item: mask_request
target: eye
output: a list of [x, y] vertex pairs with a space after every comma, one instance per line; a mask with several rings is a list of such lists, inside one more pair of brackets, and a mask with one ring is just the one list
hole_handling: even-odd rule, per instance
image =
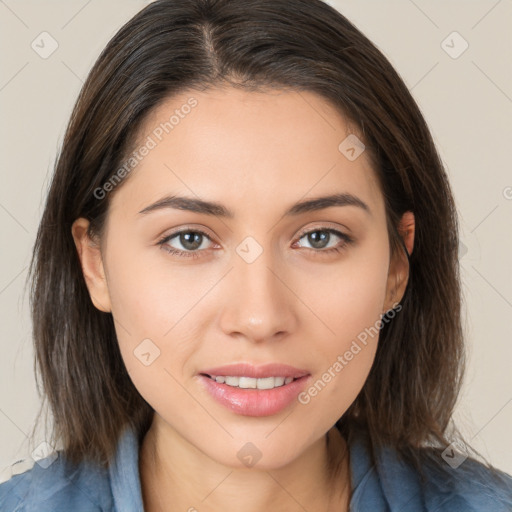
[[[179, 231], [165, 237], [158, 242], [162, 249], [172, 254], [185, 257], [192, 257], [194, 258], [199, 256], [198, 249], [206, 250], [202, 246], [205, 239], [211, 240], [208, 234], [201, 230], [197, 229], [186, 229]], [[176, 242], [180, 244], [183, 249], [173, 247], [169, 245], [169, 242], [176, 238]]]
[[[164, 250], [169, 253], [181, 257], [190, 257], [195, 258], [199, 257], [201, 252], [205, 251], [209, 248], [203, 246], [206, 240], [212, 241], [209, 235], [205, 232], [199, 229], [193, 229], [187, 228], [166, 236], [158, 241], [158, 245]], [[299, 241], [305, 238], [312, 247], [305, 247], [301, 244], [298, 246], [317, 254], [322, 254], [339, 252], [354, 241], [352, 238], [339, 230], [327, 227], [321, 227], [301, 233]], [[330, 242], [337, 237], [340, 241], [335, 246], [331, 247], [327, 247]], [[175, 243], [181, 245], [181, 248], [177, 248], [169, 244], [175, 239]]]
[[[306, 249], [310, 249], [316, 253], [325, 253], [338, 252], [354, 241], [351, 237], [340, 231], [332, 228], [324, 227], [320, 227], [304, 232], [300, 236], [299, 241], [305, 238], [308, 244], [309, 244], [313, 247], [305, 247]], [[339, 242], [332, 247], [325, 248], [332, 240], [337, 238], [340, 239], [342, 243]], [[304, 247], [301, 243], [300, 247]]]

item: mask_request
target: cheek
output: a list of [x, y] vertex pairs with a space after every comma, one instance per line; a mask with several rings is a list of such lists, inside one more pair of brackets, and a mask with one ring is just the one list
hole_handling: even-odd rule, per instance
[[[122, 274], [116, 276], [122, 285], [116, 288], [115, 297], [112, 301], [112, 310], [116, 320], [116, 332], [121, 355], [132, 382], [143, 398], [157, 411], [184, 411], [190, 398], [183, 388], [183, 369], [186, 363], [198, 348], [200, 337], [187, 315], [196, 301], [186, 294], [179, 294], [175, 279], [170, 287], [147, 268], [144, 273], [132, 274], [128, 284]], [[111, 282], [115, 283], [114, 276]]]
[[128, 249], [122, 252], [114, 249], [109, 253], [109, 290], [112, 306], [112, 311], [119, 324], [118, 329], [121, 335], [129, 331], [131, 338], [141, 340], [148, 337], [163, 338], [167, 340], [180, 329], [182, 322], [187, 323], [187, 315], [207, 293], [212, 284], [211, 274], [204, 279], [195, 272], [179, 267], [170, 260], [166, 261], [166, 252], [156, 247], [143, 251], [139, 248]]
[[343, 350], [346, 344], [366, 329], [374, 325], [380, 317], [385, 300], [389, 266], [387, 247], [384, 239], [381, 244], [376, 242], [369, 246], [361, 247], [349, 254], [346, 259], [329, 266], [318, 266], [308, 273], [308, 279], [299, 278], [300, 288], [296, 288], [298, 294], [322, 322], [318, 322], [319, 328], [323, 330], [323, 335], [319, 337], [324, 346]]
[[329, 342], [320, 338], [317, 347], [318, 352], [321, 352], [321, 362], [309, 387], [298, 397], [299, 403], [305, 407], [311, 417], [316, 417], [320, 421], [327, 419], [330, 426], [344, 414], [360, 392], [367, 378], [374, 360], [378, 342], [380, 309], [378, 300], [371, 303], [372, 296], [360, 306], [361, 296], [345, 303], [345, 308], [338, 311], [337, 317], [333, 312], [331, 324], [336, 335], [331, 336]]
[[[175, 405], [179, 392], [182, 372], [184, 364], [197, 349], [201, 338], [197, 330], [198, 323], [193, 321], [202, 304], [196, 305], [201, 297], [205, 295], [211, 286], [211, 282], [193, 278], [190, 273], [180, 272], [158, 261], [158, 267], [149, 257], [145, 260], [134, 251], [117, 251], [113, 248], [109, 253], [108, 269], [109, 289], [117, 337], [122, 358], [132, 381], [142, 396], [153, 406], [165, 407], [172, 395]], [[164, 253], [161, 261], [165, 261]]]
[[322, 331], [323, 335], [316, 334], [317, 343], [316, 348], [321, 353], [323, 363], [311, 385], [299, 398], [299, 402], [313, 411], [320, 417], [327, 415], [334, 421], [341, 416], [355, 399], [365, 382], [374, 360], [378, 341], [380, 321], [386, 290], [388, 264], [386, 246], [381, 245], [336, 267], [331, 267], [328, 278], [317, 274], [316, 282], [323, 285], [315, 288], [304, 288], [302, 292], [307, 297], [307, 303], [315, 305], [315, 313], [323, 321], [318, 323], [318, 332]]

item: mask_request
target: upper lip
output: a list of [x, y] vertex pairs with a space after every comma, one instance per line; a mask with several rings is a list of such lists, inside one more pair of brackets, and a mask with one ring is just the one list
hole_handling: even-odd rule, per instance
[[202, 374], [206, 374], [210, 376], [240, 376], [256, 378], [262, 378], [274, 376], [299, 378], [309, 374], [308, 370], [299, 369], [292, 366], [278, 363], [269, 363], [256, 366], [250, 363], [238, 363], [236, 364], [231, 364], [218, 367], [205, 369], [200, 372]]

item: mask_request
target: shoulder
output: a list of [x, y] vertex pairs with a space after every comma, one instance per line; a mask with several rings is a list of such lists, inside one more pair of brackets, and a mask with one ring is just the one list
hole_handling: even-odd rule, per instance
[[350, 446], [350, 452], [352, 483], [352, 492], [351, 510], [387, 510], [391, 512], [416, 511], [433, 512], [512, 512], [512, 477], [506, 473], [486, 466], [472, 458], [466, 457], [452, 450], [446, 456], [446, 451], [435, 448], [423, 448], [419, 451], [413, 452], [416, 463], [407, 462], [393, 446], [381, 446], [375, 450], [375, 459], [371, 455], [370, 437], [360, 434], [353, 437]]
[[460, 466], [452, 467], [441, 459], [437, 467], [430, 464], [425, 467], [427, 481], [423, 483], [425, 503], [428, 511], [449, 512], [463, 511], [468, 512], [512, 512], [512, 477], [506, 473], [498, 470], [489, 468], [474, 459], [468, 458]]
[[[14, 474], [16, 464], [11, 466], [11, 474], [6, 481], [0, 483], [0, 509], [4, 512], [59, 512], [70, 511], [77, 512], [110, 511], [113, 507], [108, 471], [95, 465], [84, 462], [78, 465], [72, 465], [66, 459], [62, 452], [58, 451], [44, 458], [28, 464], [30, 468], [20, 473]], [[25, 460], [21, 462], [26, 465], [29, 460]]]

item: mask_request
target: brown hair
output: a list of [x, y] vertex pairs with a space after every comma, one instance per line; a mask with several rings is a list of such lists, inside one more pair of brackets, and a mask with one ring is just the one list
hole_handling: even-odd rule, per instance
[[163, 101], [182, 91], [227, 86], [255, 90], [270, 88], [313, 91], [332, 103], [362, 137], [384, 194], [391, 251], [404, 249], [396, 226], [404, 211], [413, 211], [416, 221], [414, 250], [409, 259], [410, 274], [400, 313], [382, 326], [374, 364], [361, 392], [336, 425], [345, 436], [365, 429], [374, 448], [389, 443], [421, 470], [421, 448], [428, 446], [443, 448], [450, 442], [446, 436], [461, 383], [464, 356], [458, 260], [458, 228], [456, 211], [447, 176], [421, 112], [400, 76], [377, 47], [340, 13], [319, 0], [159, 0], [147, 6], [120, 29], [100, 55], [83, 86], [66, 131], [37, 236], [29, 276], [32, 280], [31, 302], [36, 362], [40, 371], [45, 401], [49, 402], [54, 421], [53, 442], [61, 442], [68, 458], [76, 463], [87, 458], [107, 466], [122, 429], [131, 422], [142, 439], [151, 422], [154, 411], [134, 387], [120, 355], [112, 316], [93, 307], [70, 230], [74, 220], [83, 216], [91, 222], [91, 234], [102, 232], [111, 195], [99, 200], [94, 192], [111, 178], [132, 148], [146, 115]]

